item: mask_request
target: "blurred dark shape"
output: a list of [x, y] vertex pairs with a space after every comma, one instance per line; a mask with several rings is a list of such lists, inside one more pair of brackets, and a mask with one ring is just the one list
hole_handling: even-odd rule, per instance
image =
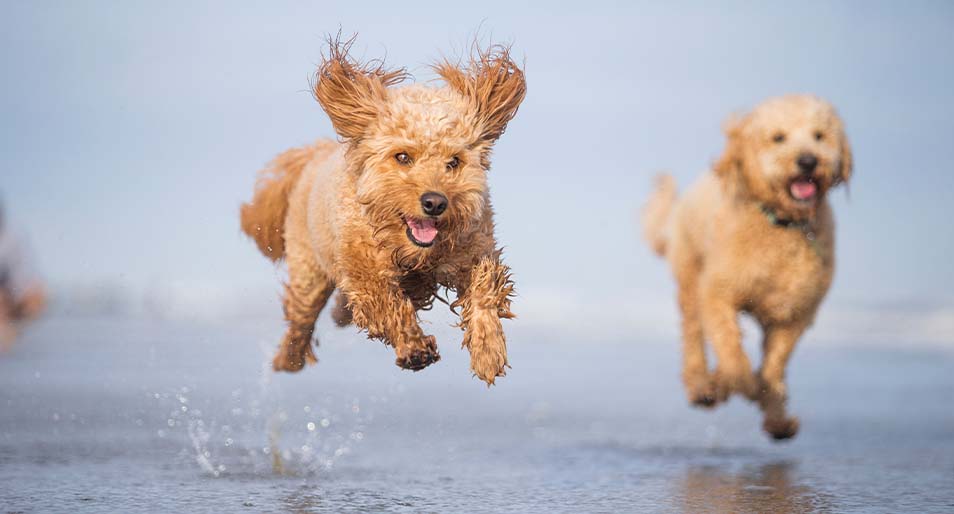
[[33, 260], [23, 239], [17, 236], [7, 225], [2, 204], [0, 204], [0, 353], [4, 352], [12, 346], [23, 323], [37, 318], [46, 307], [46, 294], [45, 289], [32, 264]]

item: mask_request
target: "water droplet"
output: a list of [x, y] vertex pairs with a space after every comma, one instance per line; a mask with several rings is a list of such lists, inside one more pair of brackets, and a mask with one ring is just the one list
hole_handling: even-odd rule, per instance
[[314, 422], [308, 422], [307, 425], [307, 429], [310, 431], [314, 431], [316, 428], [316, 426]]
[[169, 427], [173, 427], [175, 425], [175, 421], [171, 418], [167, 420], [167, 424]]
[[225, 443], [226, 446], [228, 447], [232, 445], [233, 443], [233, 439], [231, 438], [226, 438]]
[[330, 427], [330, 421], [328, 418], [324, 418], [320, 421], [320, 425], [325, 428], [327, 428], [329, 425]]

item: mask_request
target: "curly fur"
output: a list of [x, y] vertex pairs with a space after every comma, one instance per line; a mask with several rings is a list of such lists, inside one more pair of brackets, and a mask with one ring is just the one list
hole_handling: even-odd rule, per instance
[[[440, 289], [456, 291], [465, 345], [471, 352], [471, 372], [490, 385], [506, 371], [506, 341], [499, 319], [512, 317], [509, 306], [513, 288], [508, 267], [502, 263], [494, 234], [493, 214], [487, 183], [491, 149], [515, 114], [526, 92], [525, 77], [504, 46], [478, 50], [463, 69], [442, 61], [434, 67], [446, 83], [441, 87], [414, 85], [395, 87], [408, 76], [403, 70], [389, 71], [382, 62], [360, 63], [348, 56], [352, 40], [333, 39], [313, 82], [314, 95], [331, 120], [341, 142], [320, 141], [311, 146], [284, 153], [264, 172], [252, 202], [242, 207], [242, 226], [268, 258], [286, 258], [290, 274], [284, 300], [288, 328], [274, 361], [275, 370], [296, 371], [315, 360], [311, 343], [315, 319], [335, 289], [340, 291], [332, 317], [338, 326], [353, 323], [371, 337], [394, 347], [398, 366], [417, 371], [440, 359], [434, 337], [422, 332], [417, 311], [430, 308]], [[408, 220], [434, 219], [438, 233], [431, 247], [417, 244], [408, 236]], [[421, 195], [435, 191], [447, 197], [448, 207], [440, 216], [428, 216], [421, 208]], [[396, 158], [398, 153], [409, 156], [405, 163]]]
[[[794, 95], [767, 100], [745, 116], [732, 118], [726, 123], [727, 148], [709, 172], [678, 200], [673, 179], [663, 176], [643, 213], [644, 230], [648, 244], [669, 261], [678, 286], [678, 302], [682, 317], [683, 349], [683, 379], [691, 403], [712, 407], [736, 392], [758, 403], [763, 411], [765, 431], [779, 439], [795, 436], [799, 421], [786, 413], [785, 367], [798, 339], [810, 325], [830, 285], [834, 268], [834, 226], [826, 192], [852, 176], [852, 155], [843, 125], [832, 105], [816, 97]], [[751, 314], [764, 330], [762, 365], [755, 373], [743, 350], [737, 318], [739, 312]], [[809, 154], [818, 160], [810, 176], [818, 190], [810, 200], [797, 200], [792, 192], [792, 181], [807, 177], [797, 166], [798, 157]], [[707, 367], [704, 343], [709, 340], [719, 361], [713, 373]]]

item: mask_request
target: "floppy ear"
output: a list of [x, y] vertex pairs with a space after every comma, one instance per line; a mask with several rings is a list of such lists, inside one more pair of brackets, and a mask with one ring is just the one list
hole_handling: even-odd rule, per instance
[[847, 184], [853, 173], [853, 156], [851, 148], [846, 135], [843, 132], [841, 137], [840, 160], [838, 171], [835, 180], [836, 184], [843, 182]]
[[361, 138], [372, 121], [376, 118], [386, 102], [388, 86], [398, 83], [408, 77], [405, 69], [393, 70], [386, 70], [383, 61], [373, 61], [363, 64], [352, 60], [348, 53], [356, 37], [341, 42], [340, 35], [328, 39], [329, 51], [315, 75], [312, 85], [313, 94], [330, 118], [337, 133], [346, 141], [353, 141]]
[[743, 165], [743, 136], [742, 132], [744, 127], [747, 122], [748, 117], [744, 116], [732, 115], [723, 123], [723, 129], [727, 137], [727, 141], [725, 149], [723, 153], [713, 165], [713, 169], [717, 176], [723, 177], [727, 177], [741, 170]]
[[510, 48], [502, 45], [492, 45], [484, 50], [476, 49], [467, 66], [459, 67], [446, 60], [435, 65], [434, 69], [451, 88], [459, 92], [471, 102], [480, 130], [480, 141], [493, 143], [503, 134], [509, 121], [516, 115], [518, 109], [526, 94], [526, 85], [524, 73], [510, 57]]

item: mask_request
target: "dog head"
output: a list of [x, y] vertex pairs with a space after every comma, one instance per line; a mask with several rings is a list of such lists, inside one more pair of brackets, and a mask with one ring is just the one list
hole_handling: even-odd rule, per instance
[[783, 216], [797, 220], [811, 219], [830, 188], [849, 180], [852, 172], [852, 155], [842, 122], [835, 110], [829, 103], [817, 97], [805, 95], [792, 95], [767, 100], [744, 117], [731, 119], [726, 123], [727, 145], [725, 151], [714, 166], [715, 172], [729, 182], [740, 193], [756, 200]]
[[468, 63], [460, 65], [444, 61], [433, 66], [445, 83], [440, 87], [417, 85], [393, 87], [408, 76], [403, 70], [389, 71], [379, 62], [361, 64], [347, 55], [353, 39], [343, 42], [334, 39], [314, 81], [314, 95], [330, 118], [339, 136], [348, 146], [348, 164], [355, 175], [358, 201], [362, 204], [379, 243], [392, 247], [397, 261], [418, 265], [437, 249], [452, 249], [461, 236], [473, 232], [485, 218], [485, 210], [490, 208], [486, 176], [491, 149], [517, 111], [526, 91], [524, 73], [511, 59], [508, 48], [499, 46], [477, 51]]

